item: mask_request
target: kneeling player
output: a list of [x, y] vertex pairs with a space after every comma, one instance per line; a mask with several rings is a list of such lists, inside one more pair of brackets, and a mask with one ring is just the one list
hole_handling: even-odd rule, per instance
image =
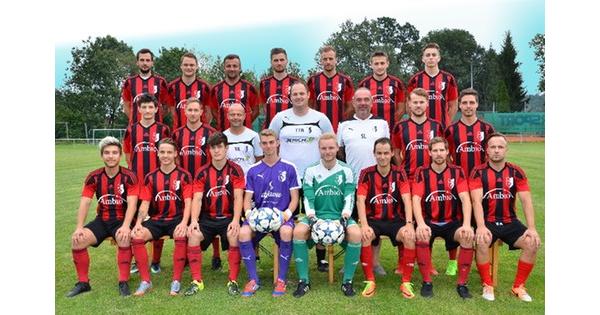
[[[240, 251], [238, 245], [238, 240], [245, 182], [242, 168], [234, 162], [227, 159], [228, 139], [223, 133], [217, 132], [209, 137], [207, 142], [212, 158], [211, 162], [200, 168], [195, 176], [191, 212], [191, 222], [188, 228], [189, 245], [188, 252], [193, 251], [200, 253], [200, 246], [204, 252], [211, 244], [217, 235], [220, 236], [223, 250], [228, 250], [229, 274], [229, 281], [227, 285], [229, 294], [234, 295], [239, 294], [239, 287], [237, 281], [240, 263]], [[193, 283], [189, 293], [200, 287], [198, 283]]]
[[335, 135], [331, 133], [324, 133], [319, 139], [320, 161], [307, 168], [303, 179], [304, 204], [307, 216], [302, 218], [294, 230], [294, 253], [299, 280], [298, 286], [293, 295], [297, 297], [302, 297], [309, 291], [310, 287], [308, 272], [308, 248], [313, 246], [314, 242], [309, 239], [311, 230], [309, 222], [314, 222], [318, 219], [327, 219], [334, 220], [343, 219], [346, 223], [346, 238], [343, 245], [346, 249], [344, 260], [344, 269], [343, 282], [341, 288], [345, 296], [351, 296], [355, 294], [352, 282], [355, 270], [359, 261], [361, 245], [361, 232], [355, 221], [351, 218], [355, 188], [352, 171], [346, 164], [337, 160], [336, 155], [339, 149]]
[[471, 226], [471, 205], [467, 180], [461, 168], [447, 163], [448, 151], [448, 143], [444, 138], [435, 137], [428, 143], [432, 164], [417, 169], [412, 189], [413, 197], [413, 210], [417, 225], [416, 232], [416, 250], [419, 269], [423, 277], [423, 285], [421, 289], [421, 296], [429, 298], [433, 296], [433, 286], [431, 280], [431, 245], [436, 237], [442, 237], [445, 241], [447, 250], [456, 249], [459, 245], [461, 246], [458, 257], [459, 270], [457, 281], [457, 293], [464, 299], [472, 297], [466, 285], [473, 257], [473, 248], [474, 232]]
[[[192, 185], [191, 174], [174, 163], [178, 153], [176, 143], [170, 138], [164, 138], [158, 142], [158, 154], [160, 166], [146, 176], [140, 194], [141, 203], [138, 213], [137, 221], [133, 231], [132, 249], [139, 267], [141, 282], [134, 295], [142, 297], [152, 286], [148, 269], [148, 257], [144, 243], [150, 240], [157, 240], [164, 236], [169, 236], [175, 240], [173, 259], [173, 274], [170, 292], [171, 295], [178, 295], [181, 286], [180, 281], [185, 265], [187, 255], [193, 280], [203, 288], [200, 267], [200, 257], [201, 253], [193, 248], [187, 251], [187, 241], [186, 234], [190, 211], [192, 192]], [[146, 215], [150, 215], [150, 219], [142, 222]], [[191, 242], [199, 243], [199, 239], [191, 239]]]
[[[122, 146], [118, 139], [111, 137], [106, 137], [99, 142], [100, 151], [105, 167], [90, 172], [85, 181], [78, 212], [76, 229], [72, 236], [72, 253], [79, 281], [67, 296], [72, 297], [91, 290], [88, 274], [90, 262], [87, 248], [91, 246], [96, 247], [100, 245], [104, 239], [110, 236], [114, 238], [118, 245], [117, 261], [119, 272], [119, 291], [122, 296], [130, 295], [128, 283], [129, 277], [129, 266], [131, 262], [130, 235], [130, 225], [136, 210], [139, 188], [135, 174], [131, 170], [119, 166], [122, 152]], [[84, 226], [84, 222], [94, 194], [98, 198], [97, 215], [93, 221]]]
[[[265, 207], [282, 210], [283, 222], [278, 231], [272, 233], [279, 248], [279, 269], [272, 296], [277, 297], [285, 294], [287, 273], [292, 252], [291, 242], [294, 223], [292, 214], [297, 209], [300, 184], [295, 165], [290, 162], [281, 159], [278, 154], [279, 142], [274, 131], [266, 128], [260, 132], [260, 145], [264, 154], [264, 158], [249, 169], [247, 175], [246, 192], [244, 199], [245, 218], [249, 217], [252, 203], [258, 208]], [[239, 238], [241, 255], [247, 270], [249, 279], [242, 293], [243, 297], [250, 297], [259, 289], [260, 283], [256, 269], [255, 247], [266, 234], [252, 231], [246, 219], [241, 228]]]
[[415, 252], [415, 233], [412, 221], [412, 210], [409, 180], [403, 169], [391, 164], [393, 154], [390, 139], [385, 137], [375, 141], [373, 151], [377, 164], [366, 168], [362, 169], [358, 180], [357, 203], [358, 216], [360, 221], [362, 237], [361, 263], [366, 280], [366, 284], [362, 293], [363, 297], [372, 297], [375, 293], [375, 277], [372, 266], [373, 264], [372, 241], [382, 235], [387, 235], [395, 247], [400, 241], [404, 246], [403, 252], [404, 260], [402, 282], [400, 289], [405, 298], [414, 298], [412, 283], [410, 281], [414, 266]]

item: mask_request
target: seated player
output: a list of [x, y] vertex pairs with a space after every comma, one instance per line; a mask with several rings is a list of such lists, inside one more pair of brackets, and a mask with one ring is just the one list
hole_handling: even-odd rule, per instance
[[391, 164], [393, 153], [390, 139], [385, 136], [374, 141], [373, 150], [376, 164], [362, 169], [359, 178], [357, 187], [357, 202], [356, 202], [362, 237], [361, 262], [366, 281], [362, 296], [371, 298], [375, 293], [376, 287], [373, 266], [373, 257], [372, 242], [381, 235], [388, 235], [394, 247], [400, 242], [404, 244], [404, 260], [402, 281], [400, 289], [405, 298], [414, 298], [413, 287], [410, 281], [414, 266], [415, 252], [415, 233], [412, 218], [412, 210], [410, 188], [410, 183], [404, 170], [397, 166]]
[[473, 258], [473, 243], [474, 233], [471, 223], [471, 206], [467, 180], [461, 168], [448, 163], [448, 143], [443, 137], [435, 137], [429, 141], [428, 145], [431, 164], [417, 168], [412, 188], [413, 211], [417, 225], [416, 232], [416, 253], [420, 271], [423, 277], [423, 285], [421, 289], [421, 296], [428, 298], [433, 297], [433, 287], [431, 277], [431, 245], [436, 237], [442, 237], [445, 241], [447, 250], [456, 249], [460, 244], [461, 248], [458, 255], [458, 263], [457, 292], [462, 299], [471, 298], [467, 285], [468, 276]]
[[[243, 170], [238, 164], [227, 159], [228, 139], [222, 132], [216, 132], [208, 138], [207, 144], [212, 158], [211, 162], [201, 167], [195, 176], [193, 190], [193, 198], [191, 210], [191, 222], [188, 228], [188, 252], [193, 249], [199, 252], [201, 247], [204, 252], [219, 235], [223, 250], [228, 250], [229, 274], [229, 281], [227, 285], [229, 294], [234, 295], [239, 294], [239, 287], [237, 281], [240, 263], [240, 253], [238, 241], [245, 183]], [[193, 284], [189, 292], [190, 293], [199, 288], [198, 284]]]
[[[190, 213], [192, 193], [192, 182], [191, 175], [185, 170], [174, 163], [178, 153], [176, 143], [170, 138], [164, 138], [158, 142], [158, 154], [160, 166], [146, 176], [140, 192], [141, 204], [138, 213], [137, 221], [133, 230], [132, 248], [136, 260], [138, 264], [141, 281], [139, 286], [134, 295], [143, 296], [152, 286], [148, 265], [148, 255], [144, 244], [150, 240], [157, 240], [164, 236], [169, 236], [174, 239], [173, 272], [170, 295], [178, 295], [181, 286], [180, 282], [187, 256], [193, 281], [201, 290], [203, 286], [201, 275], [201, 252], [195, 248], [187, 248], [187, 240], [186, 235]], [[199, 244], [199, 238], [189, 240], [194, 244]], [[147, 215], [151, 216], [148, 220], [142, 221]]]
[[[130, 292], [128, 284], [129, 276], [129, 266], [132, 258], [130, 246], [130, 225], [136, 210], [139, 188], [135, 174], [129, 169], [119, 166], [122, 153], [122, 146], [118, 139], [111, 137], [105, 137], [99, 142], [100, 154], [105, 166], [89, 173], [85, 180], [79, 207], [77, 219], [77, 226], [72, 236], [72, 254], [78, 277], [78, 281], [72, 290], [66, 296], [71, 297], [91, 290], [88, 275], [90, 260], [87, 249], [89, 246], [98, 247], [106, 237], [113, 237], [118, 246], [117, 259], [119, 274], [119, 291], [121, 296], [129, 296]], [[84, 222], [94, 194], [98, 200], [97, 215], [95, 219], [84, 226]]]
[[349, 297], [355, 295], [352, 282], [355, 270], [359, 262], [361, 246], [361, 232], [355, 221], [351, 218], [354, 201], [355, 186], [351, 169], [344, 163], [337, 160], [336, 155], [339, 149], [334, 133], [324, 133], [318, 140], [319, 149], [321, 157], [320, 161], [307, 168], [305, 174], [303, 182], [304, 202], [306, 213], [294, 230], [294, 253], [299, 280], [298, 286], [293, 295], [298, 298], [303, 296], [310, 290], [310, 284], [308, 272], [308, 248], [314, 246], [314, 242], [310, 240], [311, 224], [319, 219], [342, 220], [346, 223], [346, 238], [342, 245], [345, 249], [343, 282], [341, 288], [344, 295]]
[[[260, 132], [260, 145], [264, 154], [264, 158], [249, 169], [247, 175], [246, 192], [244, 198], [245, 217], [249, 219], [252, 204], [257, 208], [266, 207], [280, 210], [283, 217], [283, 223], [278, 231], [272, 232], [276, 243], [279, 247], [279, 269], [272, 296], [277, 297], [285, 294], [286, 288], [287, 273], [292, 252], [292, 234], [294, 226], [293, 213], [298, 205], [300, 183], [295, 165], [280, 158], [278, 151], [280, 143], [272, 129], [265, 129]], [[245, 220], [239, 234], [240, 252], [248, 273], [249, 280], [245, 286], [241, 296], [246, 297], [253, 296], [260, 287], [260, 282], [256, 269], [255, 247], [266, 234], [252, 231], [247, 220]]]

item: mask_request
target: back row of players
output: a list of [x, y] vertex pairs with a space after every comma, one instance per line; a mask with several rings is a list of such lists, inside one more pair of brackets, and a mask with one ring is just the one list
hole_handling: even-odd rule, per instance
[[[142, 295], [151, 287], [145, 241], [167, 235], [175, 238], [174, 271], [171, 293], [176, 294], [180, 291], [180, 281], [187, 254], [194, 281], [186, 293], [193, 294], [204, 287], [200, 271], [201, 249], [206, 249], [216, 234], [221, 236], [224, 250], [229, 248], [229, 293], [236, 294], [239, 289], [236, 281], [241, 255], [249, 274], [249, 281], [242, 292], [244, 296], [252, 296], [260, 285], [257, 275], [253, 250], [257, 241], [248, 226], [240, 225], [241, 209], [251, 210], [251, 205], [283, 209], [286, 222], [276, 234], [280, 250], [280, 272], [273, 291], [274, 297], [285, 293], [287, 268], [293, 247], [300, 281], [293, 296], [301, 297], [309, 290], [307, 240], [312, 217], [331, 219], [342, 216], [348, 220], [347, 243], [342, 290], [348, 296], [354, 295], [351, 281], [360, 255], [367, 282], [362, 296], [374, 296], [375, 282], [372, 268], [371, 241], [383, 234], [404, 244], [401, 291], [406, 298], [415, 297], [410, 279], [416, 254], [424, 281], [420, 295], [432, 297], [430, 243], [437, 236], [445, 237], [448, 249], [462, 246], [458, 259], [460, 264], [457, 291], [461, 297], [470, 297], [466, 282], [472, 258], [471, 197], [474, 205], [477, 227], [477, 266], [482, 277], [484, 298], [494, 300], [486, 248], [498, 237], [511, 247], [523, 249], [512, 292], [523, 300], [531, 300], [523, 286], [532, 267], [540, 241], [535, 228], [530, 194], [524, 171], [505, 161], [506, 139], [494, 133], [492, 127], [476, 117], [477, 92], [469, 88], [460, 94], [461, 119], [442, 132], [442, 125], [426, 115], [432, 97], [425, 89], [417, 88], [409, 92], [409, 118], [394, 125], [391, 140], [385, 140], [390, 134], [387, 120], [375, 118], [371, 111], [374, 101], [368, 88], [359, 88], [352, 97], [353, 118], [339, 124], [337, 136], [325, 135], [334, 129], [328, 116], [309, 107], [310, 87], [299, 81], [288, 86], [291, 108], [277, 113], [260, 136], [243, 125], [248, 121], [246, 107], [235, 101], [227, 106], [228, 128], [223, 136], [201, 121], [204, 104], [197, 98], [186, 99], [184, 106], [186, 121], [184, 126], [176, 130], [171, 141], [168, 127], [154, 120], [160, 107], [156, 98], [148, 94], [141, 94], [136, 101], [140, 120], [129, 127], [124, 140], [124, 148], [131, 171], [118, 167], [118, 159], [105, 158], [106, 147], [115, 147], [119, 159], [121, 150], [118, 142], [101, 143], [101, 151], [106, 167], [93, 172], [87, 178], [79, 211], [78, 226], [73, 236], [73, 256], [80, 279], [70, 296], [89, 290], [87, 246], [98, 246], [107, 236], [114, 236], [119, 245], [120, 294], [128, 294], [128, 268], [131, 258], [130, 243], [140, 267], [141, 284], [135, 294]], [[85, 217], [94, 192], [99, 200], [98, 219], [83, 227]], [[516, 219], [514, 202], [517, 194], [522, 199], [527, 228]], [[291, 216], [298, 207], [299, 200], [303, 200], [307, 217], [295, 227]], [[133, 232], [129, 230], [135, 212], [136, 182], [142, 187], [138, 195], [142, 202]], [[359, 228], [350, 217], [354, 206], [354, 191], [357, 187]], [[485, 163], [482, 144], [485, 138], [490, 161], [476, 168], [476, 164]], [[470, 199], [465, 174], [470, 174], [472, 182]], [[459, 168], [445, 162], [449, 152], [452, 159]], [[401, 167], [391, 166], [392, 152]], [[346, 160], [350, 167], [337, 160], [336, 156]], [[417, 224], [416, 232], [413, 227], [413, 214]], [[178, 156], [181, 167], [174, 166]], [[151, 220], [142, 222], [148, 213]]]

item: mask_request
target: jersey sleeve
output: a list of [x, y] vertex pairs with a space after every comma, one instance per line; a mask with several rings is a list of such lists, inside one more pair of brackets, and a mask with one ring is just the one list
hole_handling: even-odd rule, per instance
[[325, 115], [321, 113], [321, 118], [319, 123], [319, 127], [320, 127], [323, 133], [332, 132], [334, 132], [332, 124], [329, 118]]
[[309, 100], [315, 102], [316, 102], [317, 95], [316, 94], [316, 90], [314, 84], [314, 76], [312, 76], [308, 79], [307, 84], [307, 85], [309, 93]]
[[395, 99], [395, 103], [398, 104], [402, 103], [406, 101], [406, 88], [403, 82], [399, 79], [398, 79], [396, 88]]
[[405, 169], [399, 169], [399, 175], [398, 177], [399, 181], [398, 181], [400, 189], [400, 194], [411, 194], [411, 184], [409, 179], [404, 170]]
[[367, 196], [369, 185], [370, 187], [369, 179], [367, 175], [366, 169], [361, 169], [357, 185], [357, 195], [366, 196]]
[[291, 165], [288, 176], [289, 176], [290, 190], [298, 189], [302, 188], [300, 180], [298, 176], [298, 172], [296, 167], [294, 166], [296, 165]]
[[93, 174], [89, 174], [86, 178], [84, 182], [84, 184], [81, 195], [84, 197], [92, 198], [94, 194], [96, 191], [96, 187], [97, 183], [96, 182], [96, 178]]
[[204, 192], [206, 179], [205, 174], [206, 176], [206, 172], [202, 172], [199, 170], [193, 182], [193, 193]]
[[383, 119], [384, 136], [385, 137], [390, 138], [390, 127], [388, 122], [384, 120]]
[[457, 182], [457, 191], [458, 193], [467, 192], [469, 191], [469, 188], [467, 179], [466, 179], [463, 171], [461, 167], [456, 170], [457, 174], [456, 178]]
[[269, 129], [273, 130], [276, 134], [279, 139], [279, 135], [282, 125], [282, 118], [281, 111], [274, 116], [269, 125]]
[[341, 214], [347, 213], [345, 214], [351, 215], [354, 207], [354, 198], [356, 187], [354, 181], [354, 177], [352, 171], [348, 166], [343, 168], [346, 178], [344, 186], [344, 206]]
[[246, 177], [245, 190], [247, 192], [254, 193], [254, 176], [255, 171], [254, 168], [251, 167], [248, 172]]
[[316, 214], [314, 201], [315, 199], [315, 191], [313, 186], [314, 184], [314, 175], [311, 167], [305, 170], [305, 173], [302, 187], [304, 195], [304, 201], [303, 199], [304, 204], [305, 212], [307, 216], [314, 215]]
[[483, 188], [481, 177], [481, 172], [484, 171], [476, 168], [474, 169], [473, 169], [469, 177], [468, 182], [469, 189], [472, 191], [473, 190]]
[[412, 91], [413, 90], [417, 87], [417, 76], [416, 74], [412, 76], [408, 83], [407, 88], [406, 94], [409, 95]]
[[123, 151], [126, 153], [131, 153], [132, 150], [131, 145], [131, 131], [132, 125], [129, 125], [124, 134], [123, 143]]
[[121, 96], [123, 101], [131, 104], [132, 102], [131, 88], [128, 79], [126, 79], [123, 83]]
[[252, 144], [254, 151], [254, 156], [258, 157], [259, 156], [263, 156], [264, 154], [264, 153], [260, 145], [260, 138], [258, 134], [256, 134], [252, 139]]
[[127, 196], [139, 196], [140, 192], [140, 189], [138, 181], [136, 176], [132, 173], [132, 174], [127, 176], [126, 182]]
[[151, 181], [148, 176], [144, 179], [144, 183], [140, 188], [140, 194], [139, 199], [145, 201], [151, 201], [152, 199], [152, 185]]
[[240, 166], [236, 164], [233, 168], [232, 173], [232, 179], [233, 189], [245, 189], [245, 180], [243, 171]]
[[254, 85], [249, 84], [249, 91], [248, 102], [247, 102], [250, 108], [252, 109], [258, 106], [258, 95], [256, 87], [252, 86]]
[[184, 199], [188, 198], [192, 198], [193, 194], [193, 186], [191, 176], [187, 173], [183, 173], [181, 181], [182, 181], [181, 186], [182, 184], [182, 195]]
[[[210, 91], [210, 97], [208, 105], [208, 107], [214, 109], [214, 110], [218, 109], [217, 98], [217, 94], [216, 90], [217, 86], [213, 86]], [[215, 118], [216, 120], [216, 117]]]
[[391, 138], [392, 146], [394, 149], [398, 149], [402, 150], [401, 135], [401, 129], [400, 123], [399, 123], [394, 126], [391, 134]]
[[454, 77], [455, 76], [450, 75], [449, 85], [447, 93], [447, 100], [450, 101], [448, 102], [457, 100], [458, 96], [458, 88], [457, 83]]
[[345, 103], [353, 101], [352, 100], [352, 98], [354, 94], [354, 87], [351, 79], [350, 78], [346, 78], [346, 85], [344, 91], [344, 101]]
[[159, 84], [160, 84], [159, 90], [160, 92], [159, 98], [159, 102], [163, 105], [173, 106], [172, 102], [168, 87], [166, 81], [167, 80], [162, 79]]
[[516, 183], [517, 192], [526, 191], [530, 191], [528, 180], [525, 173], [521, 168], [515, 167], [515, 185]]
[[263, 104], [266, 103], [266, 98], [267, 100], [265, 89], [266, 89], [265, 86], [267, 81], [265, 80], [261, 80], [259, 86], [258, 92], [259, 92], [258, 96], [258, 100], [259, 104]]
[[411, 188], [412, 193], [414, 196], [418, 196], [422, 198], [424, 193], [425, 188], [424, 186], [423, 169], [420, 167], [416, 169], [414, 182], [412, 183]]
[[340, 122], [338, 126], [337, 138], [337, 142], [340, 147], [345, 146], [343, 139], [343, 130], [345, 126], [345, 124], [344, 122]]

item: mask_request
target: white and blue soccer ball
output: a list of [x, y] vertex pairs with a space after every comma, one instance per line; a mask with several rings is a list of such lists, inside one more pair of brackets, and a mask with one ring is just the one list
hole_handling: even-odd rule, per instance
[[257, 232], [266, 233], [276, 231], [282, 226], [283, 217], [280, 211], [276, 209], [265, 207], [260, 207], [262, 208], [255, 209], [251, 211], [248, 220], [249, 225], [252, 230]]
[[337, 220], [318, 220], [313, 226], [311, 232], [311, 236], [314, 242], [320, 244], [325, 245], [340, 244], [345, 238], [345, 230], [341, 223]]

